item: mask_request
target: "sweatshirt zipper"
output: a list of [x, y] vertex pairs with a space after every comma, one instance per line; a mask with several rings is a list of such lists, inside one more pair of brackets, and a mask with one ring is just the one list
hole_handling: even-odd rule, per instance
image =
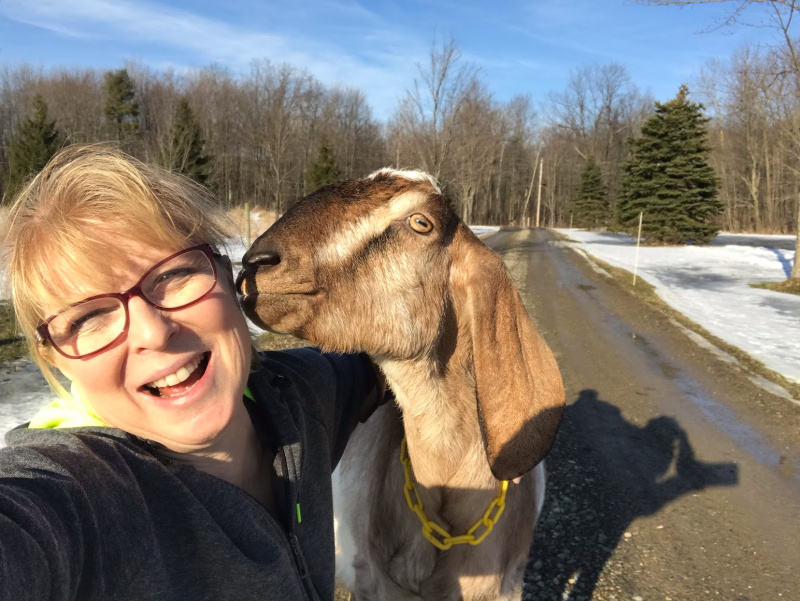
[[295, 534], [292, 531], [288, 536], [290, 545], [292, 549], [301, 579], [305, 582], [308, 577], [307, 569], [299, 542]]
[[[294, 494], [293, 488], [299, 488], [299, 482], [293, 487], [290, 481], [288, 482], [289, 488], [289, 513], [287, 521], [288, 538], [288, 542], [292, 552], [295, 565], [308, 599], [314, 599], [313, 586], [310, 581], [308, 570], [302, 550], [298, 539], [294, 531], [295, 529], [294, 524], [296, 507], [299, 503], [298, 495]], [[288, 474], [288, 460], [286, 454], [285, 447], [281, 445], [278, 450], [278, 454], [283, 465], [284, 473]]]

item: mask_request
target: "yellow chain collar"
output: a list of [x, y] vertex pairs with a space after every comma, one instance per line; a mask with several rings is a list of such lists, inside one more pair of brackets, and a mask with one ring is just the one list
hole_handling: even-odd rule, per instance
[[[409, 507], [418, 517], [422, 525], [423, 536], [436, 547], [442, 550], [448, 550], [452, 545], [468, 543], [472, 545], [479, 545], [492, 530], [505, 508], [505, 499], [509, 481], [505, 480], [500, 482], [500, 489], [497, 495], [488, 506], [484, 514], [464, 535], [452, 536], [438, 524], [428, 519], [425, 513], [415, 484], [412, 476], [411, 461], [407, 451], [407, 444], [404, 436], [401, 443], [400, 458], [403, 467], [405, 479], [404, 493]], [[485, 528], [479, 535], [474, 534], [481, 526]]]

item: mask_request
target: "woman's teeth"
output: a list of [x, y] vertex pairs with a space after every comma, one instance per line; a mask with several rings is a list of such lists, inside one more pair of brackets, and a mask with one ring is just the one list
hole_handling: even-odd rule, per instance
[[188, 379], [193, 372], [197, 369], [201, 362], [204, 355], [200, 355], [184, 366], [180, 368], [175, 372], [164, 377], [149, 383], [146, 386], [150, 388], [162, 388], [166, 386], [174, 386]]

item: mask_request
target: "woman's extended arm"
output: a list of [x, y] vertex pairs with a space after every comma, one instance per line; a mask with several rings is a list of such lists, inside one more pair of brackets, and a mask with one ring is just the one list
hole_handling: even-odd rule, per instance
[[82, 573], [92, 569], [92, 554], [85, 551], [93, 546], [97, 548], [96, 522], [92, 518], [92, 504], [85, 490], [70, 473], [50, 457], [31, 447], [15, 447], [0, 450], [0, 599], [13, 599], [17, 601], [68, 600], [80, 598]]

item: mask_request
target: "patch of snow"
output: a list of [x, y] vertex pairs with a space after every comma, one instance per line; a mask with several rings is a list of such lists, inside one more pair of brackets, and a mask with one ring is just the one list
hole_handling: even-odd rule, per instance
[[3, 438], [7, 431], [21, 424], [28, 422], [39, 409], [56, 398], [36, 365], [28, 358], [0, 364], [0, 447], [5, 446]]
[[602, 267], [593, 261], [591, 261], [587, 252], [580, 248], [573, 249], [579, 254], [589, 261], [589, 264], [592, 270], [601, 275], [607, 278], [611, 278], [612, 277], [610, 273]]
[[[641, 247], [639, 252], [638, 275], [656, 288], [657, 294], [668, 304], [715, 336], [736, 347], [762, 362], [770, 369], [800, 383], [800, 296], [749, 287], [749, 283], [772, 282], [786, 279], [795, 258], [794, 236], [778, 236], [721, 234], [713, 244], [708, 246]], [[635, 238], [626, 235], [570, 229], [555, 230], [571, 237], [576, 248], [620, 268], [633, 272], [636, 252]], [[752, 246], [757, 242], [764, 246]]]
[[749, 377], [750, 381], [761, 388], [775, 395], [786, 399], [799, 406], [800, 406], [800, 401], [795, 400], [793, 396], [783, 387], [767, 379], [760, 375], [754, 375]]
[[696, 332], [685, 327], [677, 321], [670, 319], [669, 321], [700, 347], [710, 351], [721, 360], [732, 365], [738, 365], [739, 361], [733, 356], [719, 348], [703, 336]]
[[495, 233], [500, 230], [499, 226], [472, 225], [470, 228], [476, 236], [481, 237], [486, 236]]

